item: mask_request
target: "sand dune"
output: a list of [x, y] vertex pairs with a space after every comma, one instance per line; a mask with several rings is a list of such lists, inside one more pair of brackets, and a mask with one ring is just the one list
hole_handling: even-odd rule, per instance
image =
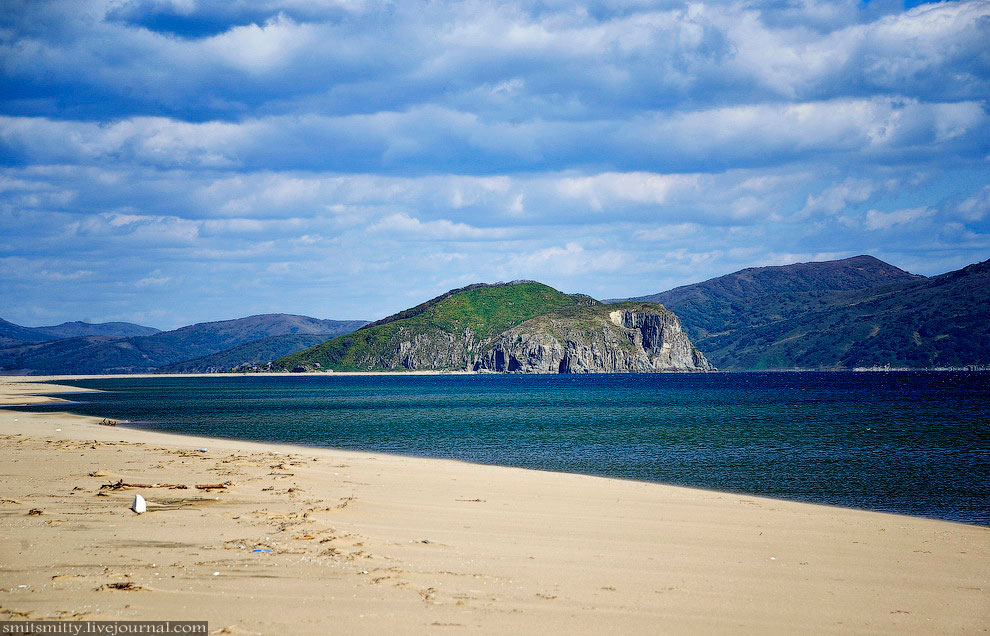
[[[990, 528], [643, 483], [434, 460], [178, 436], [99, 425], [98, 419], [55, 413], [26, 413], [0, 409], [0, 458], [4, 467], [0, 500], [0, 617], [16, 619], [126, 619], [209, 620], [211, 632], [248, 634], [403, 633], [960, 633], [984, 633], [990, 623]], [[0, 404], [28, 403], [27, 394], [67, 389], [0, 378]], [[148, 512], [138, 516], [128, 509], [135, 492], [147, 498]]]

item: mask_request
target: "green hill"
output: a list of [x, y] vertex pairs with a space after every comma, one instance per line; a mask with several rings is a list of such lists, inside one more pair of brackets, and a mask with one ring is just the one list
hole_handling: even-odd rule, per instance
[[330, 369], [344, 371], [432, 369], [461, 370], [472, 366], [485, 345], [502, 332], [533, 317], [562, 307], [592, 304], [598, 302], [584, 295], [568, 295], [532, 280], [501, 284], [477, 284], [453, 290], [422, 304], [389, 317], [369, 324], [356, 331], [275, 361], [274, 368], [278, 370], [307, 369]]
[[272, 367], [277, 370], [303, 371], [320, 370], [353, 371], [456, 370], [531, 373], [591, 373], [701, 371], [714, 370], [701, 353], [693, 347], [675, 315], [660, 305], [649, 303], [627, 303], [611, 307], [584, 295], [569, 295], [532, 280], [509, 283], [477, 284], [451, 291], [422, 304], [306, 350], [277, 360]]

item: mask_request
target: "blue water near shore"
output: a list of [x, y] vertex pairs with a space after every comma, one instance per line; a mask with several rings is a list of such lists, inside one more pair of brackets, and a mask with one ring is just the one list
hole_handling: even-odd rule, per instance
[[990, 525], [990, 373], [972, 372], [806, 373], [575, 375], [342, 376], [306, 375], [278, 377], [142, 378], [74, 380], [65, 384], [107, 391], [73, 396], [79, 403], [50, 408], [135, 422], [134, 426], [170, 432], [457, 459], [486, 463], [668, 483]]

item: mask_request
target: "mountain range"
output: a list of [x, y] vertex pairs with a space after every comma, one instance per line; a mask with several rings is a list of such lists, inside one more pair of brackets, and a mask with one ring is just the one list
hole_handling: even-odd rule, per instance
[[[280, 355], [311, 345], [313, 340], [299, 341], [299, 336], [316, 336], [322, 341], [360, 327], [365, 321], [324, 320], [289, 314], [263, 314], [232, 320], [196, 324], [169, 331], [153, 330], [152, 334], [127, 337], [92, 335], [20, 344], [0, 349], [0, 370], [6, 373], [61, 374], [134, 373], [160, 372], [169, 365], [214, 354], [255, 342], [255, 351], [271, 350]], [[201, 365], [189, 364], [183, 371], [211, 371], [211, 362], [207, 360]], [[245, 358], [237, 364], [251, 361]], [[264, 345], [258, 341], [269, 339]]]
[[635, 299], [661, 303], [679, 315], [688, 335], [713, 364], [724, 370], [791, 369], [836, 369], [883, 366], [920, 368], [982, 366], [990, 365], [990, 260], [931, 278], [911, 274], [868, 255], [839, 260], [747, 269], [695, 284]]
[[990, 260], [934, 277], [917, 276], [867, 255], [838, 260], [752, 268], [658, 293], [603, 303], [581, 294], [567, 294], [533, 281], [469, 285], [375, 322], [328, 320], [285, 314], [270, 314], [192, 325], [168, 331], [122, 322], [94, 324], [74, 322], [42, 327], [23, 327], [0, 319], [0, 373], [39, 374], [210, 372], [264, 368], [276, 370], [400, 370], [421, 369], [538, 372], [697, 370], [840, 369], [863, 367], [985, 367], [990, 365]]
[[0, 319], [0, 346], [5, 347], [37, 342], [43, 342], [74, 337], [99, 336], [123, 338], [137, 336], [144, 336], [159, 333], [158, 329], [125, 322], [89, 323], [79, 321], [67, 322], [58, 325], [38, 327], [25, 327]]

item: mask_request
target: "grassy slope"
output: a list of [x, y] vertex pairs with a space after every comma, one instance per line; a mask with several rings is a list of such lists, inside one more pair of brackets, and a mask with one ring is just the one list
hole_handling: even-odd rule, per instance
[[452, 336], [463, 339], [466, 330], [474, 334], [468, 341], [469, 348], [535, 316], [566, 307], [596, 302], [585, 296], [568, 295], [537, 282], [522, 282], [504, 285], [474, 286], [446, 294], [412, 309], [309, 349], [276, 361], [276, 368], [291, 369], [300, 366], [313, 369], [318, 362], [322, 368], [346, 371], [388, 368], [381, 361], [403, 341], [410, 341], [418, 335], [437, 337]]

